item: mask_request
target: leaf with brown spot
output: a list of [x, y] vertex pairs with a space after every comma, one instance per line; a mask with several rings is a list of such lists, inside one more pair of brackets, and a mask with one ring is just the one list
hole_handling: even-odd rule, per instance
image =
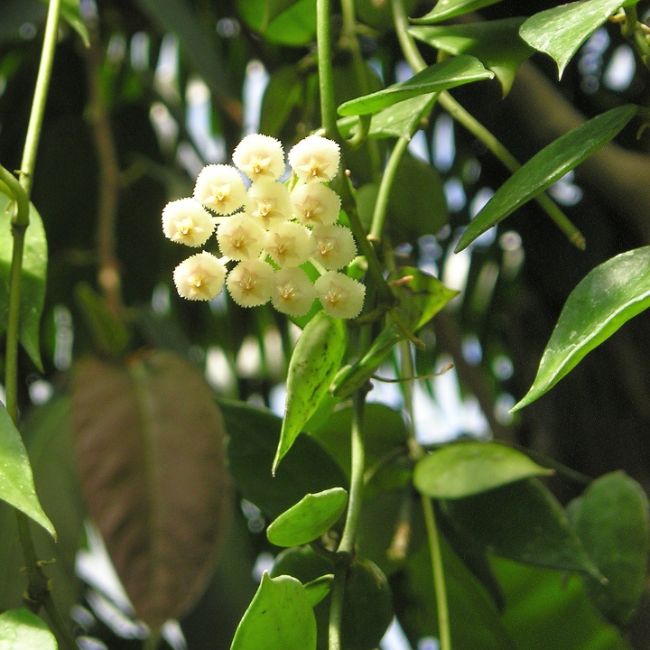
[[154, 351], [142, 354], [121, 364], [90, 358], [80, 361], [75, 368], [73, 387], [73, 419], [82, 489], [91, 514], [102, 534], [110, 556], [139, 617], [155, 630], [167, 619], [181, 616], [201, 593], [214, 563], [216, 553], [225, 533], [230, 507], [230, 481], [224, 466], [224, 429], [220, 411], [201, 374], [181, 358], [169, 352]]

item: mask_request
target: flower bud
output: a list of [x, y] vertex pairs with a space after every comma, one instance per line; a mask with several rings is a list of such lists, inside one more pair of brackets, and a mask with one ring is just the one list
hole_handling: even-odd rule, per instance
[[312, 244], [309, 230], [303, 226], [293, 222], [279, 223], [273, 230], [268, 231], [264, 249], [280, 267], [295, 267], [299, 266], [308, 260], [312, 252]]
[[274, 273], [274, 285], [271, 300], [275, 309], [290, 316], [301, 316], [308, 313], [316, 296], [316, 292], [306, 273], [301, 268], [283, 268]]
[[191, 198], [185, 198], [168, 203], [163, 210], [162, 217], [163, 231], [166, 237], [172, 241], [192, 247], [202, 246], [210, 237], [214, 229], [214, 221], [210, 215], [198, 202]]
[[263, 305], [270, 299], [273, 287], [273, 268], [267, 263], [257, 260], [241, 261], [227, 276], [226, 285], [233, 300], [242, 307], [253, 307]]
[[219, 215], [229, 215], [243, 206], [246, 196], [246, 189], [241, 176], [233, 166], [219, 164], [206, 166], [199, 174], [196, 181], [194, 192], [194, 198], [204, 206], [212, 210]]
[[340, 198], [336, 192], [321, 183], [299, 183], [291, 193], [291, 203], [294, 217], [306, 225], [311, 226], [332, 224], [337, 221], [341, 203]]
[[280, 141], [270, 136], [258, 134], [252, 134], [243, 138], [233, 152], [233, 160], [236, 166], [254, 182], [262, 180], [275, 181], [282, 175], [285, 169], [284, 152]]
[[338, 170], [340, 159], [340, 148], [336, 142], [320, 136], [312, 135], [301, 140], [289, 151], [289, 162], [294, 172], [299, 179], [306, 183], [330, 181], [334, 178]]
[[328, 270], [336, 270], [345, 266], [351, 262], [357, 254], [356, 244], [350, 229], [342, 225], [329, 225], [315, 227], [312, 232], [313, 248], [312, 257]]
[[359, 282], [341, 273], [329, 271], [315, 281], [314, 285], [319, 299], [325, 311], [330, 315], [337, 318], [347, 319], [354, 318], [359, 315], [363, 307], [365, 292], [365, 286]]
[[175, 268], [173, 275], [175, 285], [180, 296], [186, 299], [194, 301], [205, 300], [210, 300], [218, 295], [223, 288], [226, 270], [223, 264], [212, 254], [205, 252], [201, 252], [186, 259]]
[[247, 193], [246, 206], [246, 212], [255, 219], [259, 219], [264, 228], [268, 230], [272, 228], [276, 225], [289, 219], [291, 210], [288, 190], [284, 184], [280, 183], [265, 181], [261, 181], [252, 184]]
[[261, 253], [264, 245], [266, 232], [254, 218], [242, 213], [231, 216], [220, 224], [217, 230], [217, 239], [222, 254], [234, 260], [246, 260], [257, 259]]

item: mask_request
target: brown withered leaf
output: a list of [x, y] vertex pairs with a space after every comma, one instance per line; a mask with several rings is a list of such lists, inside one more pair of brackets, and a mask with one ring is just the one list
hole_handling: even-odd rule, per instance
[[103, 536], [110, 556], [139, 617], [155, 630], [167, 619], [181, 616], [201, 593], [212, 568], [229, 519], [230, 503], [230, 482], [224, 466], [224, 429], [220, 411], [200, 373], [180, 357], [169, 352], [150, 351], [132, 358], [126, 363], [109, 362], [95, 358], [82, 359], [76, 366], [73, 381], [73, 414], [79, 470], [83, 493], [91, 514]]

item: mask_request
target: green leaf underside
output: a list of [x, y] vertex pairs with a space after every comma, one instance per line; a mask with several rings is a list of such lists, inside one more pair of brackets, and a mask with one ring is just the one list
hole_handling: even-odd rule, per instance
[[[36, 366], [42, 370], [39, 341], [39, 330], [44, 301], [47, 269], [47, 244], [41, 218], [34, 206], [30, 203], [30, 224], [26, 232], [21, 285], [20, 331], [19, 336], [20, 342]], [[6, 196], [0, 193], [0, 335], [7, 330], [9, 278], [13, 246], [13, 238], [11, 234], [11, 220], [10, 213], [7, 209], [12, 201]]]
[[20, 435], [4, 406], [0, 405], [0, 498], [19, 510], [41, 526], [55, 539], [56, 533], [54, 527], [48, 517], [43, 511], [35, 491], [33, 476], [28, 456]]
[[229, 468], [243, 497], [255, 504], [270, 518], [274, 518], [297, 502], [307, 493], [315, 493], [347, 483], [346, 477], [337, 464], [321, 446], [307, 436], [302, 436], [296, 440], [291, 452], [278, 469], [275, 477], [271, 476], [270, 470], [278, 442], [282, 420], [271, 412], [246, 403], [221, 400], [220, 404], [228, 433], [227, 452]]
[[398, 83], [376, 92], [345, 102], [339, 106], [338, 111], [341, 116], [373, 114], [394, 104], [414, 97], [441, 91], [477, 81], [494, 78], [494, 74], [485, 68], [479, 60], [474, 57], [464, 55], [460, 55], [429, 67], [403, 82]]
[[309, 419], [316, 411], [319, 403], [326, 394], [333, 379], [340, 367], [346, 347], [346, 330], [342, 321], [331, 317], [324, 312], [319, 312], [307, 325], [302, 332], [292, 354], [288, 370], [286, 407], [278, 446], [271, 473], [275, 474], [279, 463], [289, 450]]
[[562, 570], [577, 571], [591, 575], [600, 580], [602, 576], [587, 555], [570, 525], [564, 511], [553, 495], [535, 479], [528, 479], [494, 489], [488, 492], [462, 499], [444, 501], [444, 509], [459, 534], [466, 536], [482, 548], [497, 555], [529, 564]]
[[275, 648], [285, 650], [316, 650], [316, 623], [311, 602], [302, 584], [294, 578], [286, 575], [271, 578], [265, 573], [254, 597], [238, 626], [230, 650], [259, 650], [263, 648]]
[[585, 40], [617, 9], [623, 4], [623, 0], [585, 0], [561, 5], [538, 13], [527, 19], [520, 29], [520, 35], [531, 47], [547, 54], [555, 60], [558, 66], [558, 72], [560, 79], [566, 66]]
[[327, 597], [331, 589], [334, 578], [334, 574], [330, 573], [315, 579], [303, 585], [310, 603], [314, 607]]
[[116, 570], [139, 617], [153, 627], [160, 627], [167, 619], [182, 616], [202, 591], [213, 566], [213, 558], [222, 544], [228, 526], [230, 507], [230, 479], [225, 470], [223, 421], [210, 389], [200, 372], [181, 357], [168, 351], [145, 351], [123, 363], [113, 363], [93, 358], [82, 359], [76, 363], [72, 391], [72, 409], [80, 481], [89, 512], [100, 530]]
[[531, 56], [534, 50], [519, 37], [519, 28], [525, 19], [521, 17], [510, 18], [463, 25], [453, 25], [426, 27], [413, 27], [409, 31], [413, 37], [433, 47], [454, 55], [465, 54], [475, 56], [489, 69], [493, 71], [501, 83], [505, 95], [510, 90], [518, 68], [521, 63]]
[[590, 352], [611, 336], [627, 321], [650, 307], [650, 245], [617, 255], [593, 269], [575, 288], [568, 297], [544, 352], [534, 382], [527, 394], [512, 408], [513, 412], [536, 400], [547, 392], [564, 377]]
[[57, 650], [58, 646], [55, 638], [43, 620], [35, 614], [24, 608], [4, 611], [0, 616], [0, 650]]
[[466, 14], [497, 3], [502, 0], [439, 0], [433, 9], [425, 15], [419, 18], [411, 19], [412, 22], [419, 24], [428, 24], [438, 22]]
[[517, 481], [535, 476], [550, 475], [552, 471], [537, 464], [524, 454], [510, 447], [496, 443], [470, 442], [461, 442], [448, 445], [418, 461], [414, 474], [414, 484], [421, 493], [436, 499], [458, 499], [484, 492]]
[[276, 518], [267, 529], [267, 537], [269, 541], [277, 546], [286, 547], [297, 546], [313, 541], [328, 531], [339, 518], [345, 509], [347, 502], [347, 491], [342, 488], [333, 488], [316, 494], [308, 494], [296, 504]]
[[608, 111], [594, 118], [565, 134], [541, 150], [505, 181], [483, 208], [470, 223], [461, 238], [454, 252], [460, 252], [484, 232], [504, 219], [576, 167], [592, 154], [616, 136], [637, 113], [638, 107], [631, 105], [624, 105]]
[[601, 572], [607, 579], [607, 585], [590, 579], [586, 584], [589, 594], [599, 609], [608, 619], [621, 626], [628, 622], [644, 592], [649, 547], [648, 500], [641, 486], [623, 472], [613, 472], [592, 482], [583, 495], [570, 504], [569, 512], [573, 526], [587, 552]]

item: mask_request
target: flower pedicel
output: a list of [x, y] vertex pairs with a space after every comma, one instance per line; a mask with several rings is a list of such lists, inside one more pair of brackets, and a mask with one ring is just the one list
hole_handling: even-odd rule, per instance
[[[365, 285], [340, 272], [358, 253], [351, 230], [337, 222], [340, 209], [340, 198], [327, 184], [337, 174], [340, 161], [340, 151], [336, 142], [314, 134], [298, 142], [287, 156], [294, 175], [298, 180], [290, 194], [287, 184], [277, 181], [286, 172], [282, 143], [270, 136], [255, 134], [245, 137], [233, 151], [234, 166], [219, 164], [206, 166], [197, 177], [193, 197], [172, 201], [165, 206], [162, 217], [163, 232], [171, 241], [193, 247], [205, 246], [215, 229], [222, 259], [204, 250], [179, 264], [174, 271], [174, 282], [180, 296], [193, 301], [213, 299], [226, 287], [233, 301], [244, 308], [260, 306], [270, 301], [275, 309], [290, 316], [301, 316], [307, 314], [317, 298], [327, 313], [338, 318], [354, 318], [362, 311], [365, 294]], [[322, 273], [314, 283], [300, 266], [309, 261]], [[246, 175], [251, 182], [247, 190], [242, 174]]]

